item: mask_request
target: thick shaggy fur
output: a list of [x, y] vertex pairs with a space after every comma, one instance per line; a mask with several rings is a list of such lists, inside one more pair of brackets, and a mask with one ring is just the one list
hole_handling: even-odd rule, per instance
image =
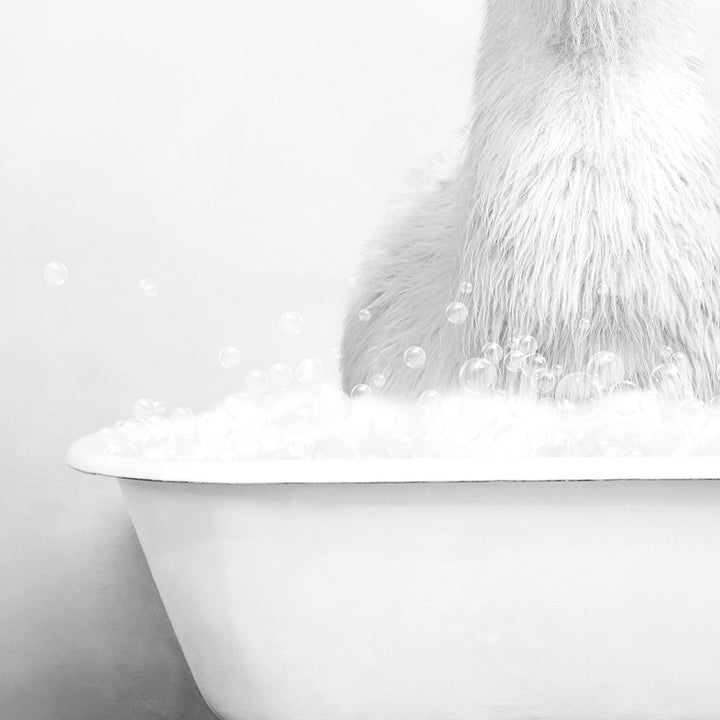
[[[540, 353], [569, 370], [583, 369], [589, 353], [610, 349], [624, 358], [628, 378], [645, 386], [664, 344], [689, 355], [693, 382], [699, 394], [708, 398], [718, 390], [714, 374], [720, 348], [720, 148], [706, 93], [688, 10], [683, 0], [489, 0], [475, 80], [474, 110], [462, 150], [431, 187], [421, 191], [368, 249], [348, 310], [342, 347], [343, 383], [346, 391], [382, 371], [387, 377], [386, 390], [409, 398], [428, 388], [443, 389], [455, 384], [459, 366], [491, 340], [506, 345], [510, 337], [529, 333], [540, 341]], [[471, 316], [462, 326], [450, 325], [444, 315], [447, 304], [459, 298], [468, 304]], [[420, 371], [403, 365], [402, 354], [410, 344], [425, 348], [428, 364]], [[458, 291], [465, 280], [474, 283], [474, 293], [465, 298]], [[373, 313], [368, 323], [357, 320], [362, 307]], [[591, 321], [588, 330], [581, 330], [584, 317]]]

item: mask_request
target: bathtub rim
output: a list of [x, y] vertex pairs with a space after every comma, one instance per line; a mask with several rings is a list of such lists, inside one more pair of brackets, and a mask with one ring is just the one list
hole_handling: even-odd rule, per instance
[[367, 484], [454, 482], [552, 482], [700, 480], [720, 480], [720, 457], [711, 456], [641, 457], [577, 457], [504, 459], [454, 458], [405, 459], [384, 458], [372, 459], [258, 460], [150, 460], [134, 457], [105, 455], [98, 433], [93, 433], [76, 440], [67, 451], [66, 461], [71, 468], [87, 474], [124, 479], [178, 483], [257, 485], [270, 484]]

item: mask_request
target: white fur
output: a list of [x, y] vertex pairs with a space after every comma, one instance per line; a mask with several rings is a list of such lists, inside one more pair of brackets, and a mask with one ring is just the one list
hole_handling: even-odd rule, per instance
[[[601, 350], [615, 350], [625, 361], [628, 378], [645, 385], [664, 344], [689, 354], [696, 391], [707, 397], [717, 391], [714, 373], [720, 347], [720, 146], [703, 85], [702, 68], [685, 3], [680, 0], [490, 0], [475, 77], [474, 109], [462, 150], [430, 187], [422, 190], [367, 249], [357, 291], [349, 304], [342, 346], [343, 384], [346, 390], [382, 371], [388, 378], [386, 390], [409, 397], [427, 388], [443, 389], [455, 383], [459, 366], [491, 340], [506, 344], [511, 336], [528, 333], [540, 340], [539, 352], [569, 370], [582, 368], [589, 354]], [[465, 280], [474, 283], [469, 319], [462, 327], [449, 324], [443, 314]], [[411, 370], [403, 365], [402, 354], [409, 345], [423, 346], [428, 356], [424, 370]], [[368, 324], [358, 321], [358, 311], [366, 306], [373, 314]], [[584, 335], [578, 327], [585, 316], [593, 322]], [[596, 293], [602, 282], [610, 287], [606, 299]]]

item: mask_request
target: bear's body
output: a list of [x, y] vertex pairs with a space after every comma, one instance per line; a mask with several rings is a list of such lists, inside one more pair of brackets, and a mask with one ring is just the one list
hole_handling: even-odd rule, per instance
[[[474, 111], [460, 155], [433, 187], [419, 194], [403, 214], [368, 249], [346, 319], [342, 350], [343, 384], [346, 391], [382, 372], [387, 378], [386, 390], [409, 398], [430, 387], [441, 391], [457, 382], [457, 369], [491, 340], [506, 346], [511, 336], [529, 334], [539, 339], [539, 352], [568, 371], [582, 369], [589, 353], [607, 349], [623, 357], [628, 379], [645, 386], [663, 345], [688, 354], [696, 390], [706, 398], [715, 392], [714, 370], [720, 349], [720, 146], [706, 94], [689, 13], [681, 0], [490, 0], [475, 80]], [[469, 320], [457, 326], [447, 322], [444, 309], [455, 299], [468, 304]], [[426, 350], [427, 364], [414, 371], [403, 364], [404, 349], [416, 345]], [[466, 296], [459, 292], [462, 282], [472, 282], [473, 292]], [[366, 323], [357, 318], [364, 307], [372, 314]]]

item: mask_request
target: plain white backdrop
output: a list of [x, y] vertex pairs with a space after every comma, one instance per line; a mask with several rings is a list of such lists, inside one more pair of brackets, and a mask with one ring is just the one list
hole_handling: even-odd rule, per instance
[[[386, 204], [412, 168], [447, 145], [466, 118], [475, 46], [482, 19], [482, 0], [372, 0], [361, 5], [327, 0], [251, 4], [189, 0], [66, 1], [30, 0], [4, 8], [0, 24], [0, 230], [4, 255], [0, 260], [0, 378], [3, 391], [0, 475], [2, 491], [0, 625], [0, 716], [20, 720], [210, 718], [199, 699], [168, 624], [114, 483], [80, 476], [64, 467], [64, 451], [73, 439], [130, 414], [133, 400], [146, 395], [199, 409], [239, 387], [246, 370], [315, 353], [330, 363], [330, 347], [337, 344], [347, 276], [353, 272], [360, 246], [376, 228]], [[698, 25], [708, 50], [711, 95], [720, 99], [720, 6], [713, 0], [697, 0]], [[279, 332], [278, 317], [290, 308], [306, 316], [306, 331], [294, 341]], [[53, 289], [42, 282], [43, 266], [56, 259], [69, 268], [68, 284]], [[245, 361], [236, 371], [218, 365], [217, 351], [227, 343], [241, 347]], [[148, 275], [160, 288], [154, 301], [142, 296], [137, 282]]]

